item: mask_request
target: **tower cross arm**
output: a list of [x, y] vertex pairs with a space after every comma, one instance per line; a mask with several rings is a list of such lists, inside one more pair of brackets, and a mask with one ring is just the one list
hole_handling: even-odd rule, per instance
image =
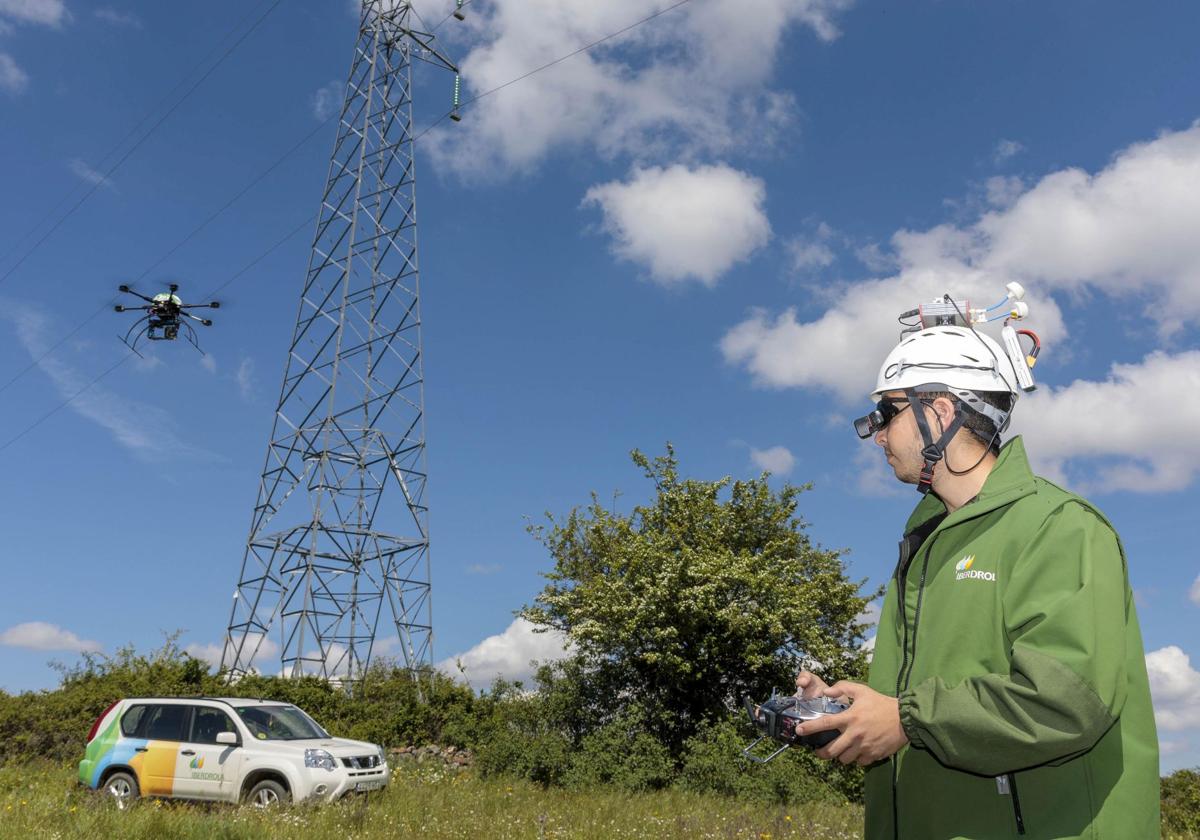
[[420, 49], [416, 52], [416, 57], [430, 64], [442, 67], [454, 73], [460, 73], [457, 65], [433, 44], [433, 35], [415, 30], [408, 30], [409, 35]]

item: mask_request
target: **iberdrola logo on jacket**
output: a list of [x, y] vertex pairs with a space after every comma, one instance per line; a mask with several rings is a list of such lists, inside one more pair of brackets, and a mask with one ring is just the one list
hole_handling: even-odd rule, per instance
[[986, 580], [994, 583], [996, 579], [995, 573], [986, 571], [974, 570], [972, 567], [975, 561], [975, 555], [971, 554], [963, 557], [956, 565], [956, 580], [971, 579]]

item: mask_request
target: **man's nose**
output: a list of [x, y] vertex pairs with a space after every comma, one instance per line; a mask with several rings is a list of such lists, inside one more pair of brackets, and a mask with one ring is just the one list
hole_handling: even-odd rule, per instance
[[875, 433], [873, 439], [876, 444], [882, 447], [886, 447], [886, 427]]

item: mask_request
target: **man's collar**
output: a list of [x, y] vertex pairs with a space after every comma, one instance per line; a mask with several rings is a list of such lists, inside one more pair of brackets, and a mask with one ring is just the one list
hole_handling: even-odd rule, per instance
[[978, 516], [1010, 503], [1023, 496], [1035, 491], [1034, 475], [1029, 465], [1022, 439], [1018, 436], [1008, 441], [1002, 448], [980, 491], [971, 501], [947, 516], [945, 503], [933, 494], [926, 495], [915, 508], [906, 525], [906, 533], [911, 531], [935, 517], [944, 516], [949, 524]]

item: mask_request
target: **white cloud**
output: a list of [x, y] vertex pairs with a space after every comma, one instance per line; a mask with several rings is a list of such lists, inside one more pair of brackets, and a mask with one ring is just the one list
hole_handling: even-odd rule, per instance
[[68, 162], [68, 166], [75, 175], [87, 183], [91, 184], [104, 186], [115, 191], [115, 186], [111, 180], [102, 173], [92, 168], [84, 161], [78, 158], [74, 158]]
[[785, 244], [791, 269], [796, 273], [801, 273], [814, 269], [827, 267], [835, 261], [835, 255], [829, 244], [835, 231], [823, 221], [818, 226], [814, 236], [797, 235], [790, 238]]
[[486, 688], [498, 676], [511, 680], [529, 681], [535, 670], [531, 663], [560, 659], [566, 655], [563, 635], [553, 631], [534, 633], [534, 625], [518, 617], [502, 633], [488, 637], [467, 651], [447, 658], [437, 665], [438, 669], [453, 675], [458, 674], [460, 664], [467, 680], [475, 689]]
[[1200, 694], [1200, 673], [1191, 667], [1189, 656], [1179, 647], [1172, 645], [1146, 654], [1146, 663], [1155, 710], [1156, 722], [1161, 730], [1177, 731], [1200, 727], [1200, 703], [1196, 702]]
[[1200, 607], [1200, 576], [1199, 574], [1194, 582], [1193, 582], [1189, 591], [1189, 598], [1193, 603]]
[[998, 208], [1007, 208], [1014, 204], [1025, 190], [1026, 186], [1022, 178], [1018, 176], [993, 176], [984, 183], [984, 197], [988, 205]]
[[254, 375], [254, 361], [249, 357], [243, 357], [235, 373], [235, 379], [241, 398], [246, 401], [252, 401], [257, 387]]
[[995, 163], [999, 164], [1013, 157], [1025, 149], [1025, 147], [1017, 141], [1009, 139], [1002, 139], [997, 144], [993, 152], [993, 159]]
[[881, 273], [894, 269], [898, 265], [894, 255], [887, 252], [876, 242], [872, 242], [856, 249], [855, 256], [870, 272]]
[[201, 367], [210, 374], [215, 374], [217, 370], [217, 364], [214, 356], [209, 353], [204, 353], [200, 360]]
[[14, 324], [18, 341], [46, 375], [72, 411], [106, 430], [117, 443], [141, 458], [152, 461], [185, 457], [211, 459], [219, 456], [184, 443], [177, 435], [173, 418], [163, 409], [138, 401], [124, 398], [92, 380], [72, 366], [49, 353], [45, 338], [53, 333], [48, 319], [42, 312], [6, 299], [0, 307], [0, 317]]
[[[1113, 365], [1105, 381], [1078, 380], [1061, 388], [1040, 387], [1034, 394], [1022, 397], [1014, 414], [1013, 432], [1025, 436], [1035, 467], [1044, 474], [1061, 478], [1086, 492], [1125, 490], [1139, 492], [1164, 492], [1184, 489], [1200, 474], [1200, 440], [1194, 430], [1200, 427], [1200, 350], [1173, 354], [1154, 352], [1138, 363]], [[1099, 467], [1089, 468], [1088, 458], [1104, 458]], [[1169, 446], [1154, 445], [1154, 441], [1171, 441]], [[1153, 406], [1154, 410], [1136, 410], [1137, 406]]]
[[[720, 154], [733, 150], [769, 146], [778, 132], [793, 124], [796, 108], [789, 96], [769, 88], [785, 32], [798, 25], [808, 27], [821, 41], [833, 41], [839, 34], [834, 18], [851, 0], [707, 0], [678, 8], [466, 107], [463, 122], [443, 131], [427, 146], [441, 164], [465, 173], [498, 176], [531, 168], [555, 147], [590, 147], [607, 157], [628, 153], [640, 161], [674, 152]], [[473, 6], [466, 22], [443, 32], [452, 37], [460, 33], [474, 46], [459, 62], [465, 86], [464, 101], [495, 88], [673, 5], [677, 0], [498, 0]]]
[[0, 91], [15, 95], [21, 93], [28, 87], [29, 76], [20, 68], [9, 54], [0, 52]]
[[133, 12], [119, 10], [109, 7], [102, 7], [94, 10], [94, 16], [98, 19], [115, 26], [142, 30], [144, 26], [142, 19]]
[[0, 17], [7, 17], [18, 22], [38, 24], [58, 27], [64, 22], [70, 20], [70, 15], [65, 6], [63, 0], [0, 0]]
[[765, 187], [762, 181], [725, 165], [690, 167], [675, 165], [668, 168], [635, 169], [628, 181], [597, 185], [588, 190], [583, 203], [599, 205], [604, 215], [603, 227], [614, 239], [613, 249], [618, 256], [646, 266], [655, 280], [667, 286], [693, 279], [711, 288], [734, 264], [745, 259], [770, 239], [770, 226], [763, 208]]
[[184, 646], [184, 652], [194, 658], [202, 660], [214, 668], [219, 668], [223, 650], [223, 646], [218, 644], [207, 644], [194, 643]]
[[[277, 664], [281, 646], [272, 639], [256, 633], [251, 633], [246, 636], [244, 651], [256, 650], [253, 657], [251, 670], [256, 672], [269, 671], [272, 665]], [[192, 643], [184, 646], [184, 652], [207, 663], [214, 669], [220, 669], [224, 643]]]
[[75, 634], [56, 625], [45, 622], [36, 621], [18, 624], [0, 633], [0, 645], [43, 651], [99, 652], [103, 648], [98, 642], [81, 639]]
[[778, 476], [786, 476], [793, 470], [796, 460], [792, 452], [782, 445], [777, 445], [764, 450], [751, 447], [750, 452], [751, 459], [755, 466]]
[[313, 116], [318, 120], [322, 122], [339, 112], [343, 103], [344, 93], [344, 85], [337, 81], [331, 81], [317, 90], [312, 97], [311, 103]]
[[850, 288], [837, 305], [815, 321], [799, 322], [791, 309], [775, 317], [759, 310], [728, 332], [722, 344], [727, 360], [745, 365], [759, 384], [775, 387], [804, 386], [826, 387], [847, 399], [869, 390], [877, 364], [898, 337], [881, 326], [894, 322], [896, 313], [947, 291], [989, 305], [999, 298], [1005, 283], [1015, 279], [1026, 285], [1039, 333], [1052, 340], [1066, 335], [1060, 309], [1046, 294], [1092, 288], [1120, 299], [1138, 294], [1148, 302], [1145, 312], [1165, 333], [1200, 320], [1200, 243], [1191, 220], [1200, 217], [1200, 124], [1127, 149], [1095, 176], [1073, 168], [1050, 174], [1024, 193], [1008, 208], [988, 212], [966, 229], [946, 224], [921, 232], [901, 230], [891, 238], [900, 270], [895, 276], [862, 282]]

